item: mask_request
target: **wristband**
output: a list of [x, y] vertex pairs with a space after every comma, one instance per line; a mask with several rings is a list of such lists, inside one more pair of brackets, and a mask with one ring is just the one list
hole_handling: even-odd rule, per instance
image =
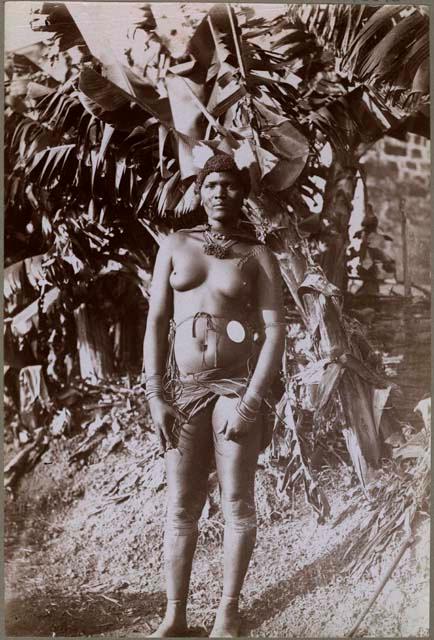
[[255, 422], [257, 418], [258, 409], [255, 409], [248, 405], [242, 397], [236, 406], [236, 411], [243, 420], [247, 422]]
[[142, 373], [141, 380], [141, 384], [145, 392], [145, 396], [148, 401], [154, 398], [163, 398], [162, 374], [155, 374], [147, 376], [146, 374]]

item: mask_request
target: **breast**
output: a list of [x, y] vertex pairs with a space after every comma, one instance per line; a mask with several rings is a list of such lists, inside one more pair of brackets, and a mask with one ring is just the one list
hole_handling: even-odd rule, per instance
[[209, 270], [207, 282], [208, 286], [215, 292], [230, 298], [239, 299], [245, 295], [249, 290], [249, 284], [245, 274], [236, 266], [236, 260], [226, 260], [214, 263]]
[[208, 267], [200, 255], [194, 250], [187, 249], [176, 253], [173, 257], [172, 262], [173, 267], [169, 279], [169, 283], [173, 289], [180, 292], [192, 290], [202, 285], [207, 280], [208, 274]]
[[178, 267], [172, 271], [169, 280], [171, 287], [175, 290], [181, 292], [188, 291], [198, 287], [206, 281], [207, 277], [206, 270], [197, 268], [197, 266], [192, 266], [189, 268], [182, 268]]
[[169, 280], [171, 287], [178, 292], [184, 292], [206, 285], [207, 290], [214, 295], [218, 295], [239, 300], [250, 291], [249, 282], [246, 273], [237, 267], [237, 260], [222, 260], [214, 258], [208, 258], [205, 262], [201, 256], [197, 256], [192, 251], [190, 254], [179, 256], [174, 260], [173, 267]]

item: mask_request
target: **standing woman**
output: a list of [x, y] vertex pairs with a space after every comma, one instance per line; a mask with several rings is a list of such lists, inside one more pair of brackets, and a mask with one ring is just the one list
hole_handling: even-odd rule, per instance
[[251, 188], [248, 179], [227, 154], [217, 154], [209, 159], [197, 177], [196, 187], [208, 220], [208, 224], [171, 234], [161, 245], [154, 269], [144, 346], [145, 388], [153, 421], [165, 453], [168, 499], [164, 545], [167, 604], [166, 615], [153, 637], [188, 636], [186, 608], [191, 570], [198, 534], [197, 524], [207, 496], [207, 482], [214, 456], [217, 471], [225, 522], [223, 593], [210, 637], [237, 637], [239, 633], [238, 599], [255, 543], [256, 529], [254, 481], [258, 455], [265, 444], [264, 399], [279, 368], [284, 346], [285, 331], [280, 272], [275, 257], [265, 246], [239, 230], [242, 203]]

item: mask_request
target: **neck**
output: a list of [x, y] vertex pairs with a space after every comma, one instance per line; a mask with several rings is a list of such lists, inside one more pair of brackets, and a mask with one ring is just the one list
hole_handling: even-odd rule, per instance
[[208, 225], [211, 230], [216, 232], [228, 234], [235, 233], [239, 232], [238, 226], [234, 224], [224, 223], [217, 221], [208, 221]]

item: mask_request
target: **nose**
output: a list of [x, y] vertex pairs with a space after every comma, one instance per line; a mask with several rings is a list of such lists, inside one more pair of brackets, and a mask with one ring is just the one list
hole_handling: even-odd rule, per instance
[[227, 193], [227, 189], [225, 185], [216, 185], [214, 193], [215, 193], [215, 195], [220, 197], [220, 196], [228, 194]]

